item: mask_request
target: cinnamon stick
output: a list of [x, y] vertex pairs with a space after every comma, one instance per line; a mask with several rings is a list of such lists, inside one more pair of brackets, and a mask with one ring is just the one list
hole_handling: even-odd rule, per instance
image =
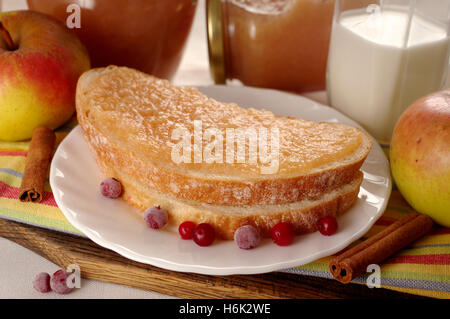
[[30, 201], [33, 202], [40, 202], [43, 198], [45, 182], [47, 178], [49, 165], [52, 157], [55, 140], [56, 138], [54, 132], [49, 128], [41, 126], [35, 129], [33, 133], [26, 161], [25, 171], [23, 176], [19, 194], [19, 200], [26, 202]]
[[329, 268], [334, 278], [344, 284], [348, 283], [358, 276], [366, 272], [368, 265], [381, 263], [381, 262], [409, 244], [423, 236], [430, 231], [433, 225], [431, 218], [426, 215], [415, 213], [411, 213], [397, 221], [382, 231], [363, 242], [337, 256], [330, 261]]

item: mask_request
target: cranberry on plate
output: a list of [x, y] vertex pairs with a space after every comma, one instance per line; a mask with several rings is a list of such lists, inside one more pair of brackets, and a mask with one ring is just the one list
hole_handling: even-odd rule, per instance
[[238, 247], [245, 250], [252, 249], [258, 246], [260, 242], [260, 235], [258, 231], [254, 226], [250, 225], [240, 226], [235, 232], [234, 235], [234, 240]]
[[162, 228], [167, 222], [168, 220], [168, 215], [165, 211], [165, 210], [161, 209], [160, 206], [155, 206], [148, 208], [144, 213], [144, 219], [149, 228], [156, 229]]
[[208, 246], [212, 244], [215, 238], [215, 231], [213, 227], [210, 224], [206, 223], [201, 223], [195, 227], [194, 233], [193, 235], [193, 239], [196, 244], [203, 247]]
[[287, 246], [291, 244], [293, 242], [295, 235], [293, 226], [289, 223], [285, 222], [280, 222], [273, 226], [271, 230], [271, 235], [273, 240], [277, 245], [282, 246]]
[[335, 218], [331, 216], [327, 216], [319, 220], [319, 231], [321, 234], [326, 236], [330, 236], [336, 233], [338, 228], [338, 224], [336, 218]]
[[122, 191], [122, 186], [120, 182], [114, 178], [106, 178], [101, 182], [100, 187], [101, 194], [105, 197], [113, 199], [117, 198], [121, 195]]
[[179, 226], [178, 230], [180, 235], [182, 239], [188, 240], [193, 238], [196, 225], [194, 222], [190, 221], [186, 221], [182, 223]]

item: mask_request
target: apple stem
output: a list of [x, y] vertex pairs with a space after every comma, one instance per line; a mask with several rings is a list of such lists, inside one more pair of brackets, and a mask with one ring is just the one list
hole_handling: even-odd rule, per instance
[[1, 21], [0, 22], [0, 32], [4, 40], [5, 40], [6, 44], [8, 50], [12, 51], [16, 49], [16, 47], [11, 37], [9, 32], [6, 29]]

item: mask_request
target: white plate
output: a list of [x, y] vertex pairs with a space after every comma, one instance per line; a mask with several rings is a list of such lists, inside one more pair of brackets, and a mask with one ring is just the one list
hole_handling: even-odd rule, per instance
[[[357, 202], [348, 212], [338, 219], [339, 231], [333, 236], [323, 236], [318, 232], [297, 237], [292, 245], [285, 247], [280, 247], [272, 243], [270, 239], [265, 239], [257, 249], [247, 251], [239, 249], [232, 241], [217, 241], [210, 247], [199, 247], [192, 241], [181, 240], [175, 227], [162, 230], [150, 230], [131, 207], [122, 201], [103, 198], [99, 191], [99, 185], [103, 177], [81, 134], [81, 130], [78, 126], [66, 137], [57, 150], [51, 165], [50, 181], [57, 204], [71, 224], [96, 243], [110, 249], [130, 259], [168, 269], [178, 271], [218, 275], [263, 273], [305, 264], [337, 252], [365, 234], [385, 209], [391, 190], [391, 182], [388, 162], [380, 146], [374, 141], [372, 150], [363, 166], [364, 178]], [[242, 106], [266, 109], [280, 115], [288, 115], [316, 121], [336, 121], [354, 125], [358, 124], [331, 108], [321, 105], [303, 97], [278, 91], [243, 87], [208, 86], [198, 88], [205, 94], [223, 102], [235, 102]]]

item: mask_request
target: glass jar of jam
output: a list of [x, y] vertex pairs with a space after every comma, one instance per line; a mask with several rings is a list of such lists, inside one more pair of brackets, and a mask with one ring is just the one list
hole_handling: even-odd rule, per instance
[[227, 0], [221, 1], [207, 0], [208, 40], [211, 72], [216, 83], [224, 83], [228, 79], [238, 79], [245, 85], [278, 89], [299, 92], [325, 89], [326, 68], [334, 6], [334, 0]]
[[182, 56], [184, 45], [190, 29], [196, 8], [196, 0], [130, 0], [27, 0], [30, 9], [51, 15], [65, 22], [71, 13], [67, 13], [69, 5], [74, 4], [78, 5], [80, 9], [80, 28], [75, 28], [75, 32], [88, 49], [93, 67], [107, 66], [111, 64], [135, 68], [162, 78], [170, 79], [175, 73]]

